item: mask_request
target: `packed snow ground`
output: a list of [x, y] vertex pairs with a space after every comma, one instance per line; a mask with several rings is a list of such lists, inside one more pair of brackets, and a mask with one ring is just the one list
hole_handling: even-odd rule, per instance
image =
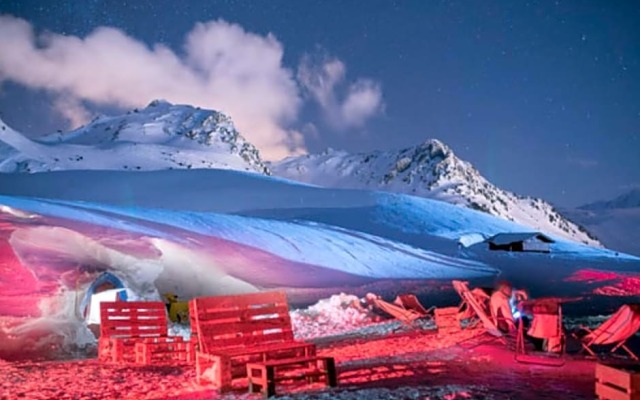
[[[569, 358], [566, 365], [560, 368], [543, 367], [514, 363], [512, 352], [500, 344], [487, 342], [481, 330], [463, 330], [456, 333], [438, 334], [433, 325], [409, 329], [393, 320], [381, 320], [365, 308], [357, 305], [358, 297], [340, 293], [307, 308], [291, 311], [296, 337], [315, 342], [319, 345], [319, 354], [336, 358], [340, 386], [331, 389], [321, 386], [280, 388], [283, 399], [434, 399], [531, 399], [548, 398], [581, 399], [594, 397], [593, 361]], [[36, 399], [60, 398], [115, 399], [215, 399], [242, 400], [257, 399], [259, 395], [248, 395], [242, 381], [231, 394], [219, 395], [209, 386], [196, 385], [194, 366], [120, 366], [99, 364], [95, 359], [57, 362], [27, 362], [11, 363], [0, 361], [2, 400], [15, 398]]]

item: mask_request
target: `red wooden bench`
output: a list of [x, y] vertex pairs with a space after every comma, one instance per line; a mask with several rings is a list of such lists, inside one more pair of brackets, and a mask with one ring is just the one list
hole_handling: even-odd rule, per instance
[[312, 383], [317, 378], [322, 378], [327, 386], [333, 387], [337, 386], [337, 380], [334, 357], [314, 356], [304, 358], [276, 360], [247, 364], [247, 373], [250, 393], [260, 392], [266, 397], [276, 396], [276, 384], [287, 381], [291, 382], [293, 381], [304, 380], [308, 383]]
[[289, 358], [303, 358], [315, 355], [316, 348], [314, 344], [294, 341], [286, 296], [284, 292], [267, 292], [251, 294], [197, 298], [189, 301], [192, 332], [192, 338], [196, 343], [196, 374], [198, 384], [207, 381], [212, 383], [222, 392], [231, 389], [233, 380], [247, 377], [246, 367], [247, 363]]
[[193, 357], [192, 343], [186, 342], [179, 336], [171, 337], [167, 336], [167, 321], [165, 304], [161, 302], [142, 302], [104, 302], [100, 303], [101, 332], [98, 344], [98, 359], [103, 362], [124, 363], [140, 362], [138, 363], [149, 364], [153, 361], [180, 361], [189, 362]]

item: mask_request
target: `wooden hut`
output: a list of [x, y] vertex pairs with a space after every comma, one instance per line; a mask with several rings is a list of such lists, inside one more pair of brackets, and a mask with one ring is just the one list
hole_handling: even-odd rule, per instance
[[555, 242], [554, 240], [547, 236], [539, 232], [528, 232], [526, 233], [501, 233], [487, 239], [488, 245], [490, 250], [497, 250], [517, 252], [537, 252], [550, 253], [550, 244]]

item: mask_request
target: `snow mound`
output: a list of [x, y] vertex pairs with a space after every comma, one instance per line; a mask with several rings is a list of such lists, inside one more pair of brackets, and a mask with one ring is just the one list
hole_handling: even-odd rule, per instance
[[362, 306], [361, 300], [357, 296], [341, 293], [327, 299], [323, 299], [306, 309], [292, 310], [291, 315], [292, 324], [295, 336], [300, 339], [309, 339], [327, 336], [334, 336], [358, 329], [372, 324], [380, 320], [378, 317], [370, 311]]

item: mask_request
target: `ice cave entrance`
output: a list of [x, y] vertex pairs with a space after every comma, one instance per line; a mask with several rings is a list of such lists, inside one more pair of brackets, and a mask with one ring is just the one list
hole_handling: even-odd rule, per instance
[[135, 293], [128, 289], [122, 280], [112, 273], [104, 272], [96, 278], [88, 288], [80, 305], [80, 315], [84, 318], [85, 322], [96, 338], [99, 337], [100, 327], [100, 303], [104, 301], [127, 301], [135, 298]]

